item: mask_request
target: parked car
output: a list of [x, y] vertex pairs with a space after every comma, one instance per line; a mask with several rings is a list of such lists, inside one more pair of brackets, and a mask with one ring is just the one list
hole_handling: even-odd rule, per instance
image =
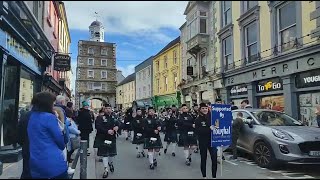
[[240, 109], [232, 111], [233, 119], [235, 119], [238, 112], [242, 112], [245, 124], [243, 128], [240, 136], [237, 142], [237, 147], [254, 156], [255, 160], [260, 167], [271, 168], [280, 163], [303, 164], [320, 164], [320, 128], [305, 126], [299, 121], [294, 119], [285, 113], [272, 110], [260, 109]]

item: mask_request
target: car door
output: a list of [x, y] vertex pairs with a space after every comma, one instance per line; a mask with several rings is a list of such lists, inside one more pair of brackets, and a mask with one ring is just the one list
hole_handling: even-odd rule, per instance
[[[252, 126], [251, 128], [248, 124], [248, 122], [245, 122], [238, 141], [242, 146], [241, 147], [245, 150], [249, 152], [252, 152], [254, 141], [254, 140], [258, 133], [258, 127], [255, 121], [253, 121]], [[244, 121], [248, 121], [248, 118], [254, 119], [253, 118], [248, 112], [242, 111]]]

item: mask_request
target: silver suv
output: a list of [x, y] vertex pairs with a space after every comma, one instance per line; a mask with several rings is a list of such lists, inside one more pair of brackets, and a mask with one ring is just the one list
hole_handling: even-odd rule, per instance
[[284, 113], [276, 111], [263, 109], [240, 109], [232, 111], [233, 119], [237, 117], [237, 112], [242, 112], [245, 124], [241, 131], [240, 137], [237, 142], [237, 147], [246, 152], [253, 155], [255, 160], [260, 167], [272, 168], [278, 163], [280, 162], [296, 164], [320, 164], [320, 128], [304, 126], [300, 121], [296, 120]]

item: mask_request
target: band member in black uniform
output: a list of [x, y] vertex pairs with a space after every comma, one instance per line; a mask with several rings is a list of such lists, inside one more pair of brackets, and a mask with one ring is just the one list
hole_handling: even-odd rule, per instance
[[211, 157], [212, 167], [211, 165], [212, 173], [212, 178], [216, 178], [217, 166], [217, 148], [215, 147], [211, 147], [211, 131], [213, 130], [213, 126], [211, 126], [211, 119], [208, 113], [208, 108], [206, 104], [201, 102], [200, 107], [200, 111], [199, 115], [196, 120], [196, 132], [199, 138], [199, 145], [201, 160], [201, 170], [203, 178], [206, 178], [206, 170], [207, 152], [209, 151]]
[[145, 155], [143, 147], [144, 143], [143, 128], [143, 123], [144, 119], [142, 115], [142, 112], [140, 108], [137, 108], [136, 111], [136, 115], [133, 120], [132, 122], [132, 126], [134, 134], [133, 141], [133, 142], [131, 143], [136, 144], [137, 154], [137, 158], [140, 158], [141, 156], [145, 157]]
[[165, 155], [167, 152], [167, 150], [170, 144], [172, 143], [172, 156], [175, 156], [175, 151], [178, 139], [177, 136], [177, 118], [175, 114], [174, 114], [170, 108], [167, 109], [168, 114], [165, 121], [165, 126], [166, 128], [164, 141], [167, 142], [166, 148], [164, 150]]
[[131, 139], [131, 133], [132, 127], [131, 123], [133, 118], [132, 115], [133, 111], [132, 108], [131, 108], [127, 109], [127, 110], [125, 114], [124, 123], [124, 128], [123, 128], [126, 139], [127, 140], [128, 140], [130, 136]]
[[197, 146], [197, 140], [194, 130], [195, 132], [195, 122], [193, 118], [188, 112], [188, 106], [187, 108], [186, 104], [182, 104], [181, 109], [182, 109], [182, 113], [179, 117], [178, 121], [178, 125], [180, 133], [179, 141], [178, 145], [181, 147], [184, 147], [184, 152], [186, 160], [186, 165], [189, 166], [190, 166], [191, 161], [191, 157], [192, 153]]
[[153, 108], [154, 107], [149, 107], [148, 110], [148, 115], [145, 121], [143, 126], [144, 130], [145, 140], [144, 145], [144, 149], [148, 149], [148, 156], [150, 164], [150, 169], [154, 169], [155, 166], [157, 166], [157, 161], [156, 157], [162, 147], [162, 144], [159, 132], [160, 134], [161, 127], [156, 118], [154, 118], [154, 114], [155, 112]]
[[[195, 103], [193, 106], [193, 108], [191, 114], [194, 119], [196, 119], [198, 115], [198, 109], [199, 111], [198, 104]], [[199, 147], [197, 147], [194, 151], [194, 153], [198, 153]]]
[[118, 125], [112, 113], [111, 105], [107, 104], [106, 103], [105, 110], [105, 115], [103, 116], [98, 116], [97, 120], [96, 121], [96, 126], [97, 132], [95, 140], [95, 146], [98, 147], [98, 151], [97, 155], [102, 156], [104, 168], [103, 178], [107, 178], [108, 176], [108, 165], [109, 167], [111, 172], [114, 172], [113, 159], [113, 157], [117, 155], [116, 142], [116, 134], [118, 130]]

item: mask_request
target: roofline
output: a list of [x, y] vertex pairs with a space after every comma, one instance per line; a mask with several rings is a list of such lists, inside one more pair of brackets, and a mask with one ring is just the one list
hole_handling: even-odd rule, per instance
[[181, 30], [185, 25], [186, 27], [187, 21], [183, 23], [179, 29], [181, 32]]
[[151, 59], [151, 57], [153, 61], [154, 55], [151, 56], [143, 61], [134, 67], [137, 67], [141, 65], [145, 62]]
[[[125, 76], [125, 80], [124, 78], [120, 83], [117, 84], [117, 87], [120, 86], [121, 86], [125, 84], [129, 83], [133, 81], [135, 81], [135, 72], [131, 74], [126, 77]], [[131, 76], [134, 76], [133, 80], [125, 82], [127, 79], [131, 78]]]
[[[155, 55], [153, 59], [159, 58], [158, 57], [166, 52], [170, 49], [171, 49], [177, 45], [181, 43], [180, 40], [180, 36], [178, 36], [178, 37], [168, 43], [168, 44]], [[179, 41], [171, 46], [167, 47], [167, 49], [165, 51], [161, 52], [163, 49], [173, 41], [177, 39], [178, 38], [179, 38]]]

